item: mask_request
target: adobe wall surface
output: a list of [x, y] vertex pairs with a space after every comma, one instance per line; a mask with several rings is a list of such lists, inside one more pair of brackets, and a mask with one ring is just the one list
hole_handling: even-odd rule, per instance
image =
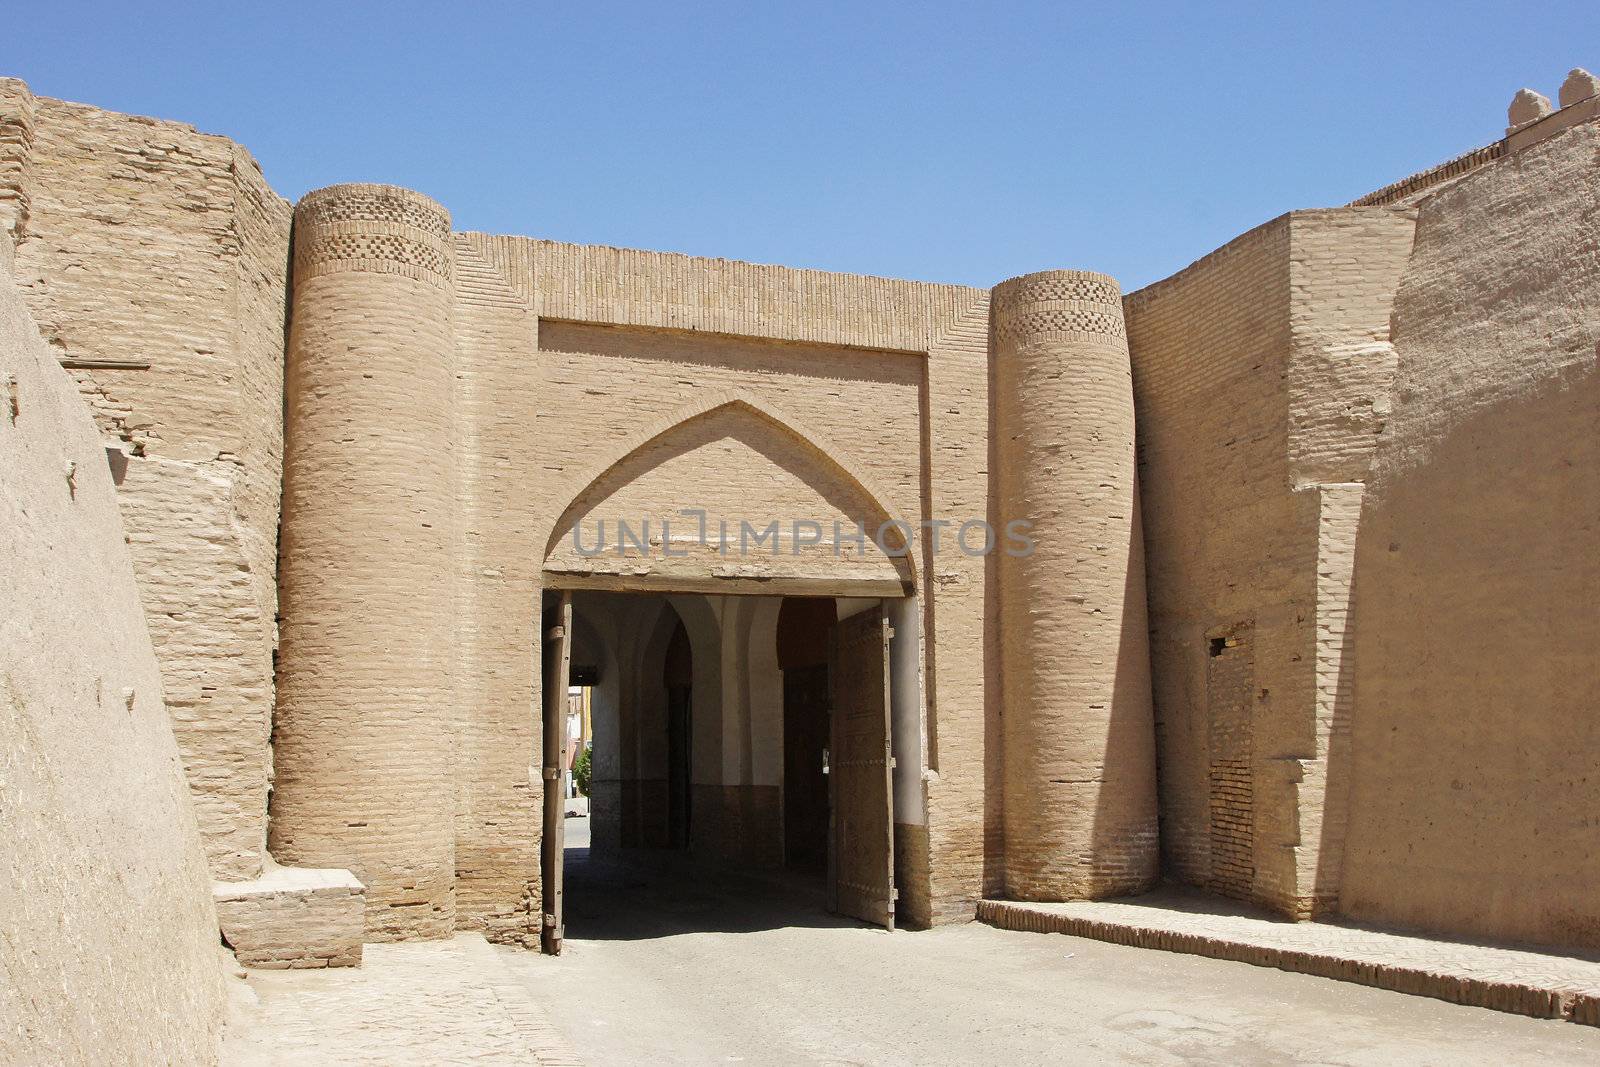
[[233, 142], [178, 125], [35, 96], [15, 79], [0, 79], [0, 206], [16, 244], [17, 282], [55, 356], [72, 371], [105, 439], [128, 456], [118, 495], [174, 723], [195, 795], [212, 871], [221, 879], [246, 879], [260, 871], [265, 839], [265, 801], [269, 785], [278, 505], [281, 477], [283, 336], [289, 207], [268, 188], [252, 158]]
[[208, 873], [127, 546], [103, 443], [72, 381], [39, 334], [12, 285], [10, 242], [0, 240], [0, 560], [0, 805], [5, 829], [0, 868], [0, 1063], [214, 1063], [223, 1017], [224, 987]]
[[1600, 124], [1591, 121], [1472, 174], [1420, 202], [1415, 253], [1404, 271], [1395, 305], [1394, 407], [1375, 457], [1355, 549], [1354, 740], [1347, 767], [1353, 791], [1341, 906], [1351, 915], [1473, 935], [1600, 948], [1600, 781], [1594, 773], [1600, 729], [1593, 711], [1600, 699], [1600, 560], [1594, 548], [1600, 521], [1600, 371], [1600, 274], [1592, 238], [1600, 224]]
[[1293, 492], [1313, 502], [1315, 510], [1308, 647], [1298, 653], [1309, 666], [1309, 707], [1290, 708], [1256, 731], [1258, 767], [1269, 787], [1292, 798], [1292, 821], [1262, 823], [1267, 839], [1257, 846], [1285, 845], [1268, 853], [1257, 889], [1264, 900], [1297, 917], [1312, 917], [1336, 909], [1342, 868], [1349, 784], [1338, 773], [1355, 710], [1347, 658], [1353, 650], [1356, 624], [1351, 607], [1355, 542], [1364, 487], [1391, 409], [1395, 358], [1390, 335], [1396, 288], [1412, 250], [1416, 213], [1407, 209], [1351, 207], [1293, 213], [1291, 217], [1290, 346], [1287, 385], [1289, 472]]
[[[1125, 453], [1128, 413], [1103, 388], [1121, 365], [1075, 364], [1064, 346], [1019, 344], [983, 290], [452, 231], [443, 208], [404, 190], [352, 185], [311, 194], [299, 234], [284, 555], [283, 783], [273, 815], [288, 860], [359, 868], [383, 936], [444, 936], [456, 924], [527, 942], [538, 925], [539, 618], [542, 589], [670, 590], [690, 632], [721, 634], [730, 592], [916, 596], [916, 665], [922, 706], [895, 724], [917, 731], [919, 781], [895, 789], [903, 814], [902, 905], [918, 922], [969, 919], [979, 896], [1013, 891], [1063, 857], [1025, 854], [1070, 839], [1091, 805], [1103, 839], [1148, 841], [1137, 787], [1116, 812], [1084, 796], [1033, 804], [1083, 768], [1057, 743], [1089, 722], [1034, 681], [1066, 678], [1093, 627], [1051, 598], [1101, 595], [1072, 587], [1090, 552], [1115, 548], [1125, 564], [1122, 607], [1147, 598], [1163, 873], [1302, 918], [1329, 910], [1492, 935], [1595, 944], [1594, 867], [1593, 696], [1595, 337], [1593, 96], [1487, 149], [1342, 209], [1286, 214], [1125, 300], [1139, 480], [1090, 452]], [[118, 459], [119, 505], [213, 875], [244, 882], [262, 870], [271, 779], [289, 212], [239, 146], [184, 126], [35, 97], [18, 81], [0, 79], [0, 221], [16, 244], [17, 286]], [[920, 540], [908, 557], [831, 551], [831, 522], [1003, 520], [1039, 510], [1061, 537], [1032, 572]], [[570, 547], [574, 524], [670, 519], [687, 502], [729, 519], [820, 521], [822, 545], [730, 558], [683, 544], [695, 521], [674, 521], [675, 554], [659, 541], [588, 557]], [[769, 752], [724, 727], [694, 737], [716, 848], [740, 852], [776, 811]], [[596, 822], [643, 840], [659, 834], [664, 755], [635, 730], [629, 768], [596, 766]], [[721, 641], [696, 661], [696, 708], [750, 690], [749, 649]], [[1127, 610], [1114, 658], [1129, 668], [1142, 624]], [[639, 630], [616, 647], [641, 656], [661, 634]], [[1059, 878], [1040, 895], [1077, 894]]]
[[1303, 501], [1289, 492], [1286, 410], [1283, 394], [1289, 347], [1289, 221], [1282, 217], [1236, 239], [1175, 277], [1127, 296], [1125, 304], [1138, 432], [1140, 497], [1145, 543], [1161, 812], [1162, 869], [1169, 878], [1253, 893], [1253, 870], [1241, 884], [1214, 882], [1211, 831], [1212, 776], [1208, 678], [1210, 641], [1236, 636], [1253, 648], [1253, 678], [1246, 680], [1252, 709], [1256, 690], [1266, 690], [1273, 707], [1306, 700], [1308, 686], [1294, 675], [1293, 658], [1303, 643], [1301, 611], [1308, 600], [1309, 548], [1295, 535], [1310, 528]]
[[1302, 916], [1330, 908], [1337, 894], [1343, 782], [1329, 783], [1330, 752], [1347, 737], [1350, 693], [1340, 669], [1347, 640], [1351, 554], [1365, 473], [1386, 415], [1393, 364], [1388, 318], [1394, 288], [1410, 248], [1412, 218], [1402, 210], [1351, 208], [1293, 213], [1249, 232], [1171, 278], [1129, 296], [1126, 307], [1137, 406], [1160, 768], [1164, 869], [1170, 877]]

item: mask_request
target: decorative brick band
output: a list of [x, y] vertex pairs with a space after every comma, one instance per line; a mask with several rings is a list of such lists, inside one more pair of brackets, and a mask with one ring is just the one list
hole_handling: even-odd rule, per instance
[[1001, 283], [994, 289], [993, 320], [997, 338], [1006, 341], [1046, 335], [1081, 340], [1114, 338], [1121, 342], [1126, 336], [1120, 289], [1115, 280], [1099, 273], [1075, 271], [1053, 271], [1013, 278]]
[[1503, 140], [1467, 153], [1379, 189], [1351, 202], [1348, 206], [1354, 207], [1387, 205], [1402, 200], [1450, 179], [1462, 175], [1501, 158], [1507, 154], [1507, 143]]
[[1095, 272], [1063, 270], [1037, 273], [1013, 278], [999, 284], [996, 288], [996, 306], [1009, 308], [1031, 303], [1063, 301], [1078, 301], [1121, 306], [1120, 285], [1111, 277]]
[[403, 224], [430, 234], [442, 244], [450, 238], [450, 215], [444, 207], [432, 199], [414, 191], [396, 186], [366, 183], [345, 183], [315, 190], [302, 198], [296, 208], [296, 222], [322, 226], [343, 222], [383, 222]]
[[347, 270], [400, 275], [448, 289], [454, 274], [449, 212], [436, 202], [410, 190], [385, 185], [347, 184], [316, 190], [302, 199], [295, 210], [294, 270], [297, 282]]

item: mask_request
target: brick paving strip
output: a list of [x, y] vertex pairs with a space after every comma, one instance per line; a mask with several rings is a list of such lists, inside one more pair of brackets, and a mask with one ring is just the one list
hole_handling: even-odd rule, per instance
[[362, 967], [249, 972], [248, 982], [259, 1002], [225, 1044], [223, 1061], [234, 1067], [313, 1063], [408, 1065], [437, 1064], [538, 1064], [544, 1067], [581, 1067], [581, 1060], [480, 934], [459, 934], [450, 940], [366, 945]]
[[1296, 923], [1270, 917], [1230, 901], [1162, 890], [1136, 899], [1050, 904], [987, 900], [979, 902], [978, 920], [1003, 929], [1072, 935], [1124, 945], [1199, 955], [1308, 974], [1513, 1013], [1600, 1026], [1600, 958], [1555, 955], [1533, 950], [1435, 939], [1422, 935], [1328, 922]]
[[492, 989], [503, 1010], [536, 1057], [541, 1067], [583, 1067], [583, 1063], [523, 986], [518, 983], [496, 952], [481, 936], [463, 935], [456, 939], [465, 954], [481, 965], [484, 984]]

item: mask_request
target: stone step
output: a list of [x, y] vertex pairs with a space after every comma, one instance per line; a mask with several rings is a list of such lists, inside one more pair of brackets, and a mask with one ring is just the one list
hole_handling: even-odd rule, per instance
[[264, 969], [295, 969], [360, 966], [365, 928], [364, 885], [348, 870], [283, 867], [273, 864], [251, 882], [213, 882], [213, 896], [223, 937], [243, 966]]
[[1003, 929], [1072, 935], [1129, 946], [1193, 954], [1308, 974], [1501, 1011], [1600, 1026], [1600, 957], [1560, 955], [1535, 949], [1440, 940], [1419, 934], [1327, 922], [1293, 922], [1256, 913], [1248, 906], [1195, 894], [1164, 890], [1143, 897], [1063, 903], [1030, 903], [996, 900], [980, 901], [978, 920]]

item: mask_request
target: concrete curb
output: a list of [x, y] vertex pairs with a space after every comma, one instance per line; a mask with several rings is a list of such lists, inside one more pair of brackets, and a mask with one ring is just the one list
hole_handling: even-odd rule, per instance
[[993, 926], [1014, 931], [1068, 934], [1121, 945], [1198, 955], [1306, 974], [1506, 1012], [1600, 1026], [1600, 987], [1579, 990], [1569, 983], [1536, 975], [1509, 975], [1502, 971], [1476, 974], [1470, 966], [1422, 965], [1396, 960], [1378, 960], [1325, 947], [1300, 948], [1266, 944], [1228, 935], [1200, 933], [1127, 920], [1098, 918], [1062, 912], [1062, 905], [1039, 905], [983, 899], [978, 905], [977, 920]]

